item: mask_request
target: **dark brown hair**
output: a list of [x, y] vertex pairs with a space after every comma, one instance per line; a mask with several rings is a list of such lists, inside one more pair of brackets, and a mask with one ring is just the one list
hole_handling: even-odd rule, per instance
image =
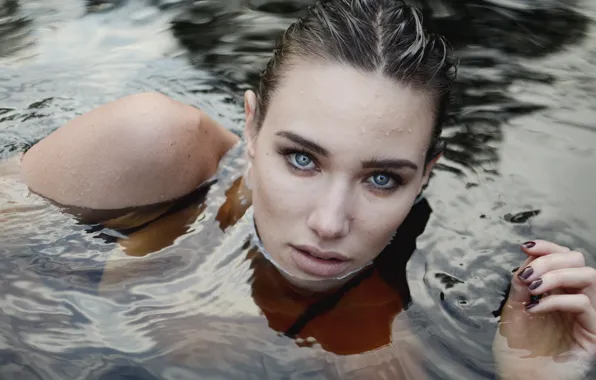
[[260, 129], [267, 112], [271, 99], [283, 76], [290, 68], [290, 61], [294, 59], [308, 59], [349, 65], [364, 72], [379, 72], [391, 79], [413, 86], [434, 96], [436, 100], [436, 121], [427, 160], [432, 159], [440, 147], [439, 140], [449, 101], [449, 88], [455, 77], [457, 64], [450, 46], [442, 36], [427, 33], [423, 27], [421, 11], [398, 0], [331, 0], [319, 2], [308, 8], [307, 14], [289, 26], [285, 33], [278, 38], [273, 56], [262, 73], [257, 91], [256, 128]]

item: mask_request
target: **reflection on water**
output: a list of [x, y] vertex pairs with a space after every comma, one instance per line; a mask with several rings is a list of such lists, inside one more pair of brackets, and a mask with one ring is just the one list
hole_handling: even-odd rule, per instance
[[[374, 378], [404, 367], [375, 353], [353, 361], [295, 341], [271, 328], [255, 301], [250, 279], [254, 276], [242, 228], [220, 229], [215, 218], [229, 188], [244, 169], [240, 153], [231, 154], [220, 172], [222, 179], [210, 189], [204, 214], [176, 244], [146, 258], [125, 258], [116, 246], [104, 241], [19, 185], [14, 163], [20, 152], [75, 116], [98, 105], [130, 93], [155, 90], [204, 109], [218, 121], [238, 132], [242, 123], [241, 90], [254, 85], [277, 36], [311, 1], [250, 1], [114, 0], [24, 1], [8, 0], [0, 5], [0, 158], [0, 234], [0, 378], [86, 379], [285, 378]], [[592, 2], [501, 0], [464, 1], [419, 1], [432, 21], [432, 29], [448, 36], [461, 58], [461, 69], [454, 95], [453, 117], [444, 133], [449, 148], [426, 193], [433, 212], [408, 267], [407, 278], [413, 304], [405, 313], [425, 348], [426, 366], [433, 379], [492, 379], [493, 366], [490, 349], [496, 321], [493, 313], [500, 307], [511, 271], [523, 260], [516, 244], [538, 235], [596, 254], [592, 171], [596, 161], [595, 108], [592, 95], [596, 90], [596, 36], [593, 22], [596, 9]], [[106, 264], [111, 269], [100, 290], [96, 285]], [[403, 277], [384, 274], [386, 282], [395, 286]], [[392, 340], [407, 344], [408, 334], [396, 334]], [[400, 263], [384, 263], [399, 272]]]
[[18, 16], [19, 4], [17, 0], [8, 0], [0, 4], [0, 56], [2, 58], [13, 55], [28, 45], [29, 41], [30, 27], [31, 20]]

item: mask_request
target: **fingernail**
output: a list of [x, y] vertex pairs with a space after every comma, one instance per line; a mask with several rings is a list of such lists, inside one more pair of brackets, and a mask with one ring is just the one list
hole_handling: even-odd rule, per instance
[[528, 287], [531, 290], [533, 290], [537, 288], [542, 285], [543, 281], [543, 280], [539, 278], [531, 283]]
[[531, 276], [533, 272], [533, 268], [531, 266], [527, 266], [518, 276], [518, 277], [524, 280], [525, 280]]
[[538, 305], [539, 303], [539, 301], [534, 301], [536, 302], [532, 302], [526, 305], [525, 307], [527, 310], [532, 308]]
[[529, 249], [534, 247], [536, 244], [536, 243], [532, 241], [527, 241], [529, 242], [526, 242], [522, 244], [525, 248]]

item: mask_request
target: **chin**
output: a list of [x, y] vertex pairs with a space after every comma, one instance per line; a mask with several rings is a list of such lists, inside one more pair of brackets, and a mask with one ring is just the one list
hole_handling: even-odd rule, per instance
[[351, 280], [353, 278], [358, 275], [359, 271], [341, 279], [334, 279], [318, 278], [304, 273], [294, 274], [294, 270], [292, 274], [284, 273], [284, 271], [280, 271], [281, 275], [292, 285], [295, 287], [297, 291], [316, 292], [326, 292], [335, 290]]

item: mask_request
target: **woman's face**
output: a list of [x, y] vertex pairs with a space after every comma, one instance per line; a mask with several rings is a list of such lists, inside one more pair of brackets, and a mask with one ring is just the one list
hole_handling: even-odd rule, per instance
[[431, 164], [425, 169], [425, 160], [434, 121], [432, 98], [421, 91], [401, 85], [378, 74], [360, 72], [348, 66], [302, 62], [294, 65], [284, 77], [274, 93], [261, 129], [257, 132], [254, 122], [255, 98], [252, 92], [246, 94], [246, 134], [249, 158], [252, 164], [246, 180], [251, 184], [254, 213], [258, 231], [265, 248], [288, 275], [290, 281], [301, 287], [318, 291], [334, 287], [347, 280], [338, 278], [361, 268], [374, 259], [382, 251], [407, 215], [428, 177]]

